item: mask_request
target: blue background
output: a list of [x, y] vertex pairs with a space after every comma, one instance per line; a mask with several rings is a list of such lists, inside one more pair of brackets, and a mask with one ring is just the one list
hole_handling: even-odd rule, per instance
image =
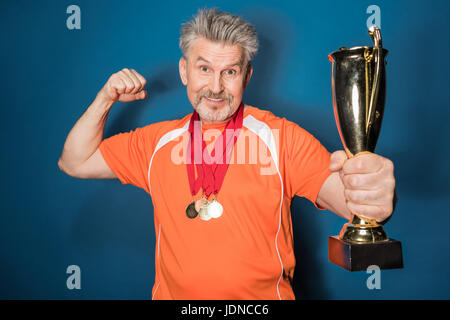
[[[387, 73], [388, 84], [385, 117], [376, 152], [394, 161], [399, 201], [395, 215], [386, 227], [389, 236], [402, 241], [405, 269], [381, 271], [381, 290], [368, 290], [366, 272], [351, 273], [327, 262], [327, 236], [337, 234], [345, 221], [329, 212], [319, 212], [307, 200], [296, 198], [292, 206], [297, 262], [294, 287], [298, 299], [450, 299], [449, 178], [449, 109], [448, 96], [449, 53], [448, 18], [450, 14], [449, 1], [236, 1], [4, 1], [0, 1], [2, 49], [0, 53], [1, 69], [1, 144], [0, 299], [150, 299], [154, 277], [154, 254], [155, 236], [151, 198], [142, 190], [113, 180], [80, 180], [69, 177], [58, 169], [57, 164], [67, 134], [111, 74], [125, 67], [134, 68], [148, 79], [149, 98], [141, 102], [115, 105], [110, 113], [104, 137], [159, 121], [178, 118], [192, 111], [178, 75], [178, 40], [181, 23], [188, 20], [201, 6], [216, 7], [241, 15], [256, 26], [261, 44], [260, 51], [254, 61], [254, 75], [245, 96], [246, 103], [263, 108], [297, 123], [315, 135], [331, 152], [341, 148], [332, 110], [328, 54], [342, 46], [371, 45], [366, 31], [367, 7], [373, 4], [380, 6], [383, 44], [389, 51]], [[68, 30], [66, 9], [71, 3], [81, 7], [81, 30]], [[81, 267], [81, 290], [68, 290], [66, 268], [73, 264]]]

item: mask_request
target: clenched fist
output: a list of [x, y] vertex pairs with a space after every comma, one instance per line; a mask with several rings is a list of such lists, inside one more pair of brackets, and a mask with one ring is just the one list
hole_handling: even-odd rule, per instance
[[344, 192], [348, 209], [353, 213], [357, 214], [362, 217], [373, 219], [380, 222], [386, 219], [392, 214], [395, 183], [393, 162], [388, 159], [376, 154], [362, 154], [349, 159], [344, 151], [337, 151], [332, 154], [329, 170], [335, 172], [339, 172], [340, 177], [345, 189]]
[[146, 81], [144, 77], [138, 73], [133, 69], [124, 68], [120, 71], [111, 75], [104, 87], [103, 87], [99, 93], [104, 99], [113, 103], [118, 101], [125, 102], [129, 102], [137, 100], [145, 99], [147, 96], [147, 92], [143, 89], [146, 85]]

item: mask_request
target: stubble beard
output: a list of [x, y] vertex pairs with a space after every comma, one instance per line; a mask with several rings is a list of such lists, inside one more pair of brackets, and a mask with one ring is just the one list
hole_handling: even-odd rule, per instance
[[[198, 114], [199, 114], [200, 118], [209, 121], [223, 121], [229, 119], [232, 115], [234, 108], [234, 97], [224, 92], [219, 94], [215, 94], [208, 90], [203, 90], [198, 93], [194, 106], [194, 107]], [[222, 110], [214, 109], [214, 111], [210, 111], [211, 107], [202, 104], [202, 97], [213, 99], [222, 99], [226, 101], [226, 105], [220, 109]]]

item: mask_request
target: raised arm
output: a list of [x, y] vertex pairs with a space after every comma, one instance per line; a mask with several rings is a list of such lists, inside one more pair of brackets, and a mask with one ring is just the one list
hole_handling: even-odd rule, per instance
[[104, 129], [109, 112], [114, 103], [118, 101], [128, 102], [147, 98], [147, 93], [144, 89], [146, 82], [145, 78], [134, 70], [126, 68], [110, 76], [104, 87], [100, 90], [92, 103], [84, 113], [77, 121], [67, 136], [62, 153], [58, 161], [58, 167], [67, 174], [73, 177], [84, 179], [112, 179], [116, 177], [104, 160], [98, 148], [103, 139], [103, 135]]

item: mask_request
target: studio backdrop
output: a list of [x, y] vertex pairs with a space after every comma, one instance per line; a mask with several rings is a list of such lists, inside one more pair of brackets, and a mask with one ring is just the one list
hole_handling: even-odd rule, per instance
[[450, 223], [449, 150], [448, 55], [450, 51], [448, 29], [449, 1], [376, 0], [372, 1], [282, 1], [278, 0], [236, 1], [116, 1], [112, 0], [34, 1], [8, 1], [0, 2], [0, 29], [2, 34], [0, 102], [1, 106], [0, 299], [150, 299], [154, 280], [155, 242], [152, 201], [144, 190], [112, 180], [85, 180], [72, 178], [61, 171], [57, 165], [67, 134], [95, 97], [111, 74], [123, 68], [134, 68], [146, 78], [149, 96], [146, 100], [113, 105], [105, 129], [104, 138], [156, 122], [180, 118], [193, 111], [178, 75], [178, 61], [181, 55], [178, 45], [180, 27], [202, 7], [216, 7], [243, 17], [256, 26], [261, 47], [253, 63], [254, 73], [244, 97], [244, 102], [295, 122], [318, 138], [330, 152], [343, 148], [334, 119], [331, 95], [331, 65], [326, 56], [341, 47], [372, 45], [366, 29], [370, 23], [381, 27], [384, 47], [389, 50], [386, 69], [387, 84], [385, 114], [376, 152], [394, 161], [399, 201], [394, 215], [385, 228], [389, 236], [403, 243], [404, 269], [381, 270], [378, 286], [374, 287], [367, 272], [349, 272], [327, 261], [327, 236], [338, 234], [345, 220], [328, 211], [319, 211], [307, 200], [296, 197], [291, 208], [297, 261], [293, 285], [297, 299], [450, 299], [450, 243], [448, 227]]

